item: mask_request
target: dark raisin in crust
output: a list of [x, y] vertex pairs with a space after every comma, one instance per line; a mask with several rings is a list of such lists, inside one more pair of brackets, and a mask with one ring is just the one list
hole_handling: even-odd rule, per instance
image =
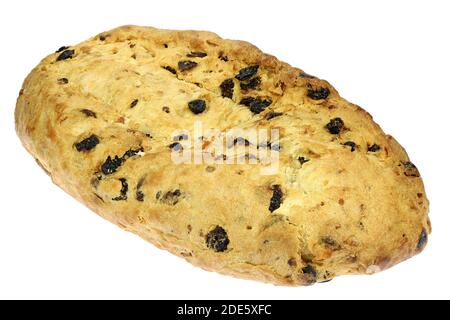
[[182, 194], [181, 190], [177, 189], [175, 189], [177, 190], [165, 192], [164, 196], [160, 190], [156, 195], [156, 199], [163, 203], [167, 205], [172, 205], [172, 206], [176, 205], [179, 201], [182, 195]]
[[300, 163], [302, 165], [310, 161], [311, 160], [307, 159], [306, 158], [301, 156], [301, 157], [298, 158], [298, 160]]
[[256, 114], [258, 114], [265, 110], [272, 102], [270, 99], [263, 99], [251, 97], [244, 97], [240, 102], [240, 104], [249, 107], [250, 111]]
[[63, 84], [68, 84], [69, 80], [66, 78], [60, 78], [57, 80], [58, 84], [65, 85]]
[[80, 112], [82, 112], [86, 117], [90, 117], [97, 118], [97, 116], [95, 112], [88, 109], [81, 109]]
[[420, 174], [417, 168], [412, 162], [408, 161], [403, 161], [401, 162], [405, 169], [404, 174], [409, 177], [420, 177]]
[[136, 193], [136, 200], [140, 202], [143, 202], [144, 200], [144, 198], [145, 196], [143, 192], [139, 190], [137, 190]]
[[329, 95], [330, 94], [330, 90], [327, 88], [322, 88], [316, 89], [309, 88], [307, 94], [311, 99], [316, 100], [326, 99]]
[[368, 150], [370, 152], [377, 152], [382, 148], [378, 145], [376, 144], [374, 144], [370, 146], [369, 145]]
[[228, 62], [229, 61], [228, 56], [227, 56], [223, 54], [225, 53], [221, 52], [218, 57], [219, 59], [225, 62]]
[[135, 156], [144, 151], [144, 148], [140, 147], [142, 148], [136, 149], [131, 149], [125, 152], [123, 156], [118, 158], [117, 154], [113, 159], [110, 155], [108, 157], [101, 167], [101, 171], [106, 175], [112, 174], [116, 172], [119, 167], [128, 159]]
[[338, 244], [336, 240], [331, 237], [332, 236], [326, 235], [328, 236], [323, 236], [320, 240], [323, 245], [328, 248], [335, 251], [341, 249], [340, 245]]
[[169, 66], [166, 66], [162, 67], [162, 68], [170, 72], [175, 75], [177, 74], [177, 71], [173, 68]]
[[205, 111], [206, 107], [206, 103], [205, 101], [201, 99], [197, 99], [197, 100], [190, 101], [188, 104], [189, 109], [195, 114], [199, 114]]
[[188, 54], [185, 56], [193, 58], [197, 57], [198, 58], [202, 58], [207, 56], [207, 53], [201, 52], [192, 52]]
[[240, 104], [249, 107], [251, 103], [255, 101], [257, 99], [253, 97], [245, 97], [241, 99]]
[[182, 61], [178, 62], [178, 67], [180, 71], [184, 71], [192, 69], [198, 65], [196, 62], [187, 60]]
[[136, 99], [132, 101], [130, 105], [130, 108], [134, 108], [138, 103], [139, 101], [140, 100]]
[[269, 207], [269, 211], [272, 212], [279, 208], [281, 206], [283, 195], [283, 193], [280, 185], [275, 185], [272, 187], [273, 193], [272, 198], [271, 198]]
[[308, 74], [304, 72], [301, 72], [299, 75], [300, 78], [311, 79], [317, 78], [315, 76]]
[[266, 120], [270, 120], [276, 117], [278, 117], [284, 114], [281, 112], [275, 112], [271, 111], [269, 112], [268, 112], [266, 116]]
[[354, 152], [355, 151], [357, 146], [356, 143], [355, 143], [352, 141], [348, 141], [346, 142], [342, 145], [351, 147], [351, 152]]
[[233, 79], [226, 79], [221, 83], [220, 88], [222, 97], [224, 97], [232, 99], [233, 97], [234, 86], [234, 82]]
[[261, 83], [261, 78], [258, 76], [255, 77], [251, 79], [247, 82], [241, 82], [240, 84], [240, 88], [243, 90], [248, 90], [257, 88]]
[[141, 188], [143, 185], [145, 181], [145, 176], [138, 181], [138, 182], [136, 186], [136, 191], [135, 196], [137, 201], [142, 202], [144, 201], [145, 195], [141, 190]]
[[112, 156], [108, 156], [108, 157], [101, 167], [101, 172], [102, 170], [103, 174], [107, 175], [115, 173], [119, 167], [123, 164], [123, 159], [116, 156], [113, 158], [110, 157]]
[[331, 119], [329, 123], [326, 125], [326, 129], [332, 134], [334, 134], [336, 135], [340, 133], [342, 128], [344, 127], [344, 123], [342, 119], [340, 118], [333, 118], [335, 119]]
[[124, 178], [120, 178], [122, 179], [119, 179], [122, 185], [122, 187], [120, 191], [120, 196], [116, 197], [111, 200], [116, 201], [123, 201], [127, 200], [128, 186], [127, 180]]
[[170, 113], [170, 108], [166, 106], [164, 106], [163, 108], [162, 106], [162, 111], [164, 111], [166, 113]]
[[59, 53], [66, 50], [70, 48], [69, 46], [63, 46], [59, 48], [56, 52], [57, 53]]
[[254, 114], [258, 114], [265, 110], [265, 108], [269, 106], [272, 102], [273, 101], [265, 99], [263, 100], [257, 99], [257, 100], [250, 104], [250, 111], [254, 113]]
[[136, 156], [139, 152], [143, 152], [145, 150], [142, 148], [138, 148], [140, 149], [131, 149], [125, 152], [125, 153], [122, 158], [124, 160], [125, 160], [132, 157]]
[[70, 59], [72, 59], [75, 52], [74, 50], [65, 50], [60, 53], [61, 54], [57, 57], [56, 61], [60, 61]]
[[216, 252], [222, 252], [226, 251], [230, 241], [229, 241], [227, 233], [222, 227], [218, 226], [217, 226], [207, 234], [206, 239], [206, 243], [208, 248], [212, 249]]
[[317, 272], [313, 266], [309, 265], [306, 265], [308, 266], [302, 268], [302, 272], [307, 276], [309, 284], [310, 283], [315, 283], [317, 280]]
[[241, 81], [246, 80], [254, 76], [257, 72], [259, 68], [259, 65], [254, 65], [241, 69], [239, 72], [235, 77], [237, 80]]
[[86, 152], [91, 150], [97, 146], [100, 142], [99, 138], [95, 135], [91, 135], [91, 136], [85, 139], [80, 142], [75, 144], [76, 150], [80, 152]]
[[419, 237], [419, 239], [416, 248], [418, 250], [422, 250], [425, 246], [428, 240], [428, 236], [426, 231], [427, 230], [423, 229]]

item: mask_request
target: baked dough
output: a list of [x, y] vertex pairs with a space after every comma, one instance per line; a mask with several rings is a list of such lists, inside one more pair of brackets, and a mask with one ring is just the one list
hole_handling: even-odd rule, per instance
[[[43, 60], [26, 78], [18, 99], [15, 116], [17, 132], [24, 146], [58, 186], [109, 221], [205, 269], [239, 277], [284, 285], [304, 285], [327, 281], [339, 275], [374, 273], [392, 266], [422, 251], [431, 228], [428, 218], [428, 203], [420, 175], [402, 147], [390, 136], [385, 134], [365, 110], [344, 100], [330, 84], [265, 54], [249, 43], [223, 39], [210, 32], [161, 30], [148, 27], [124, 26], [96, 36], [75, 46], [63, 47]], [[260, 142], [236, 136], [233, 142], [246, 148], [245, 158], [257, 163], [174, 163], [172, 154], [190, 150], [186, 143], [194, 134], [195, 123], [200, 121], [204, 129], [213, 128], [223, 133], [231, 129], [275, 129], [280, 133], [277, 141]], [[251, 152], [261, 148], [268, 148], [279, 156], [278, 171], [270, 173], [262, 172], [266, 165]], [[211, 136], [203, 136], [200, 151], [207, 153]], [[184, 130], [178, 137], [172, 133]], [[214, 154], [215, 159], [225, 156]]]

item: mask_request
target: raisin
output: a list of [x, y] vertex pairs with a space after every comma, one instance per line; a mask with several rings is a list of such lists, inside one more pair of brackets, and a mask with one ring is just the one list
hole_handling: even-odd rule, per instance
[[245, 97], [241, 99], [240, 104], [249, 107], [251, 103], [255, 101], [257, 99], [253, 97]]
[[270, 120], [276, 117], [283, 115], [283, 113], [281, 112], [275, 112], [272, 111], [268, 112], [266, 116], [266, 120]]
[[299, 75], [300, 78], [312, 79], [316, 78], [315, 76], [308, 74], [304, 72], [301, 72]]
[[96, 147], [100, 142], [98, 137], [95, 135], [91, 135], [91, 136], [85, 139], [80, 142], [75, 144], [76, 149], [80, 152], [84, 152], [89, 151]]
[[183, 150], [183, 146], [180, 143], [176, 142], [171, 144], [170, 143], [169, 148], [173, 151], [181, 151]]
[[370, 146], [369, 145], [368, 150], [370, 152], [377, 152], [382, 148], [378, 145], [376, 144], [374, 144]]
[[185, 56], [189, 57], [193, 58], [192, 57], [202, 58], [207, 56], [207, 53], [201, 52], [192, 52], [190, 53]]
[[273, 193], [272, 198], [271, 198], [269, 207], [269, 211], [272, 212], [279, 208], [281, 206], [283, 195], [283, 193], [280, 185], [275, 185], [272, 187]]
[[169, 47], [168, 44], [163, 44], [164, 48], [168, 48]]
[[272, 102], [273, 101], [264, 99], [264, 100], [257, 99], [257, 100], [250, 104], [250, 111], [256, 114], [258, 114], [262, 112], [267, 107], [272, 103]]
[[144, 200], [144, 198], [145, 196], [143, 192], [139, 190], [137, 190], [136, 193], [136, 200], [140, 202], [143, 202]]
[[116, 201], [122, 201], [127, 200], [128, 186], [127, 180], [124, 178], [120, 178], [122, 179], [119, 179], [122, 185], [122, 187], [120, 191], [120, 196], [116, 197], [111, 200]]
[[323, 236], [320, 240], [323, 245], [328, 248], [335, 251], [341, 249], [340, 245], [330, 236]]
[[335, 119], [331, 119], [329, 123], [326, 125], [326, 129], [332, 134], [336, 134], [335, 135], [339, 134], [344, 125], [344, 123], [342, 119], [340, 118], [333, 118]]
[[90, 117], [97, 118], [97, 117], [96, 113], [88, 109], [81, 109], [80, 112], [82, 112], [86, 117]]
[[230, 241], [229, 241], [227, 233], [222, 227], [218, 226], [217, 226], [207, 234], [206, 239], [206, 243], [208, 248], [212, 249], [216, 252], [222, 252], [226, 251]]
[[261, 84], [261, 77], [257, 76], [251, 79], [247, 82], [243, 82], [240, 84], [240, 88], [243, 90], [255, 89], [256, 88]]
[[57, 57], [56, 61], [60, 61], [70, 59], [72, 59], [74, 54], [75, 54], [75, 50], [65, 50]]
[[233, 79], [226, 79], [221, 83], [220, 88], [222, 97], [228, 98], [232, 99], [233, 97], [234, 86], [234, 82]]
[[356, 143], [355, 143], [352, 141], [348, 141], [343, 144], [345, 146], [349, 146], [351, 148], [351, 152], [354, 152], [355, 151], [357, 146]]
[[292, 258], [288, 260], [288, 265], [291, 267], [295, 267], [297, 266], [297, 262], [295, 258]]
[[165, 204], [172, 205], [172, 206], [176, 205], [179, 201], [182, 195], [181, 191], [179, 189], [175, 189], [177, 190], [167, 192], [163, 195], [162, 196], [160, 190], [155, 197], [160, 201]]
[[103, 174], [108, 175], [116, 172], [119, 167], [123, 164], [124, 160], [116, 156], [113, 158], [110, 157], [112, 156], [108, 156], [108, 157], [101, 167], [101, 172], [102, 170]]
[[56, 52], [57, 53], [59, 53], [66, 50], [70, 48], [69, 46], [63, 46], [59, 48]]
[[196, 62], [187, 60], [182, 61], [178, 62], [178, 67], [180, 71], [184, 71], [192, 69], [198, 65]]
[[138, 103], [139, 101], [140, 100], [136, 99], [132, 101], [130, 105], [130, 108], [134, 108]]
[[227, 56], [223, 54], [225, 53], [221, 52], [220, 53], [218, 57], [219, 59], [225, 62], [228, 62], [229, 60]]
[[139, 180], [136, 186], [136, 192], [135, 196], [137, 201], [142, 202], [144, 201], [145, 194], [140, 190], [145, 181], [145, 177]]
[[69, 80], [66, 78], [59, 78], [57, 81], [57, 83], [62, 85], [67, 84], [68, 84]]
[[199, 114], [205, 111], [206, 107], [206, 103], [204, 100], [198, 99], [196, 100], [190, 101], [188, 104], [189, 109], [195, 114]]
[[329, 96], [330, 92], [331, 91], [327, 88], [322, 88], [324, 87], [318, 89], [314, 89], [310, 88], [308, 90], [307, 96], [314, 100], [318, 100], [325, 99]]
[[237, 80], [241, 81], [246, 80], [254, 76], [257, 72], [259, 68], [259, 65], [254, 65], [241, 69], [239, 72], [235, 77]]
[[420, 177], [420, 174], [417, 168], [412, 162], [408, 161], [403, 161], [401, 162], [405, 169], [404, 174], [409, 177]]
[[427, 230], [423, 229], [419, 237], [419, 239], [416, 248], [418, 250], [422, 250], [425, 246], [426, 245], [428, 240], [428, 236], [426, 231]]
[[127, 159], [135, 156], [141, 152], [145, 151], [144, 150], [142, 147], [138, 149], [131, 149], [125, 152], [125, 153], [122, 158], [123, 160], [127, 160]]
[[307, 159], [306, 158], [301, 156], [301, 157], [298, 158], [298, 160], [300, 163], [302, 165], [310, 161], [311, 160]]
[[177, 74], [177, 71], [173, 68], [169, 66], [166, 66], [162, 67], [162, 68], [170, 72], [175, 75]]
[[164, 111], [166, 113], [170, 113], [170, 108], [166, 106], [164, 106], [163, 108], [162, 106], [162, 111]]
[[101, 41], [105, 41], [109, 35], [105, 35], [103, 34], [99, 36], [99, 40]]
[[307, 267], [302, 268], [302, 273], [306, 275], [308, 279], [307, 279], [309, 283], [313, 283], [317, 281], [317, 272], [313, 266], [309, 265], [305, 266]]
[[273, 102], [269, 99], [263, 99], [251, 97], [244, 97], [240, 102], [240, 104], [244, 105], [248, 107], [249, 107], [250, 111], [256, 114], [260, 113], [272, 103]]

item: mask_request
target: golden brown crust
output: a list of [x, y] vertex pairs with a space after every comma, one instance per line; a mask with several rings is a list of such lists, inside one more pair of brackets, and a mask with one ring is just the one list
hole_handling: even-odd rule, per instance
[[[15, 128], [25, 147], [59, 186], [100, 215], [123, 228], [205, 269], [235, 276], [283, 285], [302, 285], [329, 280], [338, 275], [373, 273], [387, 268], [422, 251], [431, 228], [428, 219], [428, 203], [419, 173], [401, 146], [392, 137], [385, 135], [365, 110], [344, 100], [328, 82], [310, 76], [264, 53], [249, 43], [222, 39], [210, 32], [160, 30], [146, 27], [125, 26], [104, 33], [47, 57], [32, 71], [25, 81], [17, 102]], [[222, 131], [232, 128], [280, 129], [280, 169], [275, 175], [261, 175], [261, 165], [237, 164], [218, 165], [198, 164], [175, 165], [171, 158], [172, 132], [187, 128], [190, 136], [196, 120], [201, 120], [204, 128], [216, 128]], [[255, 88], [240, 88], [245, 81], [235, 79], [241, 68], [259, 65]], [[247, 96], [270, 100], [272, 104], [257, 114], [238, 103]], [[206, 100], [206, 112], [194, 116], [187, 103], [195, 99]], [[233, 79], [232, 97], [223, 97], [221, 85], [225, 79]], [[177, 63], [184, 60], [198, 63], [195, 67], [182, 71]], [[273, 200], [277, 191], [281, 195], [280, 204]], [[283, 113], [270, 119], [269, 112]]]

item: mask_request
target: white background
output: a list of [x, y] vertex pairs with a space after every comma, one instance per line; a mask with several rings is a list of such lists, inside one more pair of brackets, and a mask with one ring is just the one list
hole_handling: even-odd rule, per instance
[[[0, 267], [0, 298], [95, 298], [200, 299], [233, 298], [237, 299], [392, 298], [449, 298], [449, 259], [450, 115], [450, 8], [449, 1], [264, 1], [260, 0], [182, 1], [16, 1], [0, 2]], [[22, 81], [29, 71], [45, 56], [63, 45], [75, 44], [93, 35], [123, 24], [149, 25], [161, 28], [211, 30], [226, 38], [247, 40], [279, 58], [331, 82], [345, 98], [360, 105], [370, 112], [387, 133], [394, 135], [405, 147], [422, 174], [430, 201], [433, 230], [428, 246], [422, 254], [389, 270], [373, 276], [340, 277], [329, 283], [300, 288], [286, 288], [237, 279], [203, 271], [159, 249], [101, 219], [55, 186], [24, 150], [15, 134], [13, 112]]]

